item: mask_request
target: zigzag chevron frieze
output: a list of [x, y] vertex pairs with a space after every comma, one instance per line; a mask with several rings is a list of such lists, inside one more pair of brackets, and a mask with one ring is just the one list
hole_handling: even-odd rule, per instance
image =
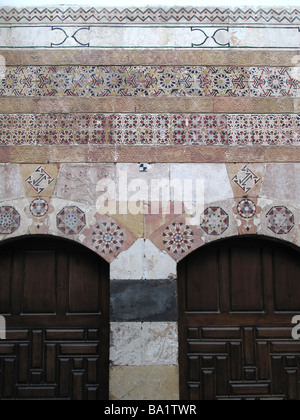
[[8, 8], [4, 8], [0, 9], [0, 23], [55, 23], [59, 22], [70, 23], [78, 22], [87, 23], [127, 23], [131, 24], [144, 23], [160, 23], [164, 24], [169, 23], [231, 23], [268, 23], [273, 24], [292, 23], [297, 24], [300, 20], [300, 14], [298, 9], [290, 8], [265, 8], [267, 9], [237, 8], [233, 9], [227, 8], [171, 8], [167, 9], [159, 8], [138, 8], [128, 9], [106, 8], [97, 9], [95, 8], [70, 8], [26, 8], [22, 9]]

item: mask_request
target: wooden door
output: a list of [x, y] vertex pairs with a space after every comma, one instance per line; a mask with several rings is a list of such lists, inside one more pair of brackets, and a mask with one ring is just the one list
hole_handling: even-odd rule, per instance
[[81, 246], [67, 241], [45, 237], [25, 239], [0, 247], [0, 314], [5, 316], [7, 325], [7, 340], [0, 340], [0, 399], [54, 399], [93, 400], [108, 399], [109, 318], [109, 277], [108, 264], [95, 254]]
[[292, 317], [300, 312], [300, 253], [291, 247], [262, 239], [237, 238], [220, 242], [206, 246], [185, 258], [179, 265], [179, 319], [181, 398], [198, 400], [233, 399], [300, 399], [300, 342], [292, 339]]

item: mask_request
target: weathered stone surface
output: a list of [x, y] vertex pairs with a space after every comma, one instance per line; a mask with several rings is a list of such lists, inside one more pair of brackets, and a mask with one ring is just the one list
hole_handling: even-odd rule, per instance
[[142, 324], [142, 343], [143, 347], [142, 360], [144, 365], [178, 365], [178, 333], [177, 322], [171, 323], [165, 323], [161, 322], [157, 323], [151, 323], [147, 322]]
[[300, 164], [296, 163], [279, 163], [275, 164], [271, 163], [265, 165], [265, 171], [262, 183], [261, 198], [268, 198], [277, 199], [278, 201], [283, 200], [289, 201], [295, 205], [300, 206]]
[[117, 366], [138, 366], [142, 365], [142, 351], [141, 328], [141, 322], [111, 322], [110, 358], [111, 364]]
[[110, 368], [110, 400], [179, 400], [179, 372], [177, 366], [119, 366]]
[[15, 164], [0, 164], [0, 200], [2, 201], [14, 199], [20, 199], [25, 196], [24, 185], [23, 187], [22, 177], [19, 165]]
[[126, 251], [121, 253], [112, 263], [110, 273], [111, 279], [119, 280], [128, 279], [161, 279], [176, 278], [176, 263], [170, 258], [166, 252], [161, 252], [150, 240], [138, 239], [131, 248]]
[[177, 322], [111, 322], [111, 337], [110, 360], [112, 365], [117, 366], [168, 365], [178, 365], [178, 337]]
[[96, 193], [97, 184], [103, 180], [108, 179], [115, 180], [115, 165], [111, 164], [100, 164], [96, 165], [88, 164], [83, 164], [79, 165], [73, 164], [64, 164], [61, 165], [54, 195], [59, 198], [72, 201], [76, 201], [88, 205], [96, 207], [97, 196], [101, 193]]
[[113, 280], [111, 283], [111, 321], [177, 321], [177, 282], [174, 280]]

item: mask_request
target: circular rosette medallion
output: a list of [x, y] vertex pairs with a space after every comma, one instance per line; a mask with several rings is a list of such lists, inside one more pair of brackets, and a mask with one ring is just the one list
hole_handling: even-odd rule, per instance
[[250, 219], [255, 216], [256, 212], [256, 207], [255, 203], [251, 200], [247, 199], [244, 199], [240, 201], [237, 207], [238, 214], [243, 218], [248, 219]]
[[33, 200], [30, 205], [30, 211], [33, 216], [39, 218], [44, 217], [47, 213], [49, 209], [49, 207], [47, 201], [43, 199], [38, 198], [38, 199]]
[[173, 253], [182, 254], [188, 251], [192, 246], [194, 242], [194, 235], [190, 227], [182, 223], [173, 223], [168, 226], [165, 230], [163, 234], [163, 242], [167, 250]]

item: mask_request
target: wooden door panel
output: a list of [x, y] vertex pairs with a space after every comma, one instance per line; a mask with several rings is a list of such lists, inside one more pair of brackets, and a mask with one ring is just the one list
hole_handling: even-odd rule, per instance
[[[109, 308], [109, 280], [107, 263], [101, 260], [95, 255], [76, 245], [66, 246], [65, 242], [40, 240], [22, 241], [5, 249], [5, 258], [10, 255], [10, 264], [4, 264], [0, 247], [0, 265], [10, 270], [10, 275], [0, 273], [0, 284], [10, 277], [11, 283], [10, 288], [6, 288], [3, 303], [4, 311], [13, 314], [6, 317], [7, 329], [7, 340], [0, 342], [0, 399], [60, 399], [91, 400], [108, 399]], [[12, 288], [13, 294], [7, 293]]]
[[[215, 385], [213, 399], [223, 399], [233, 396], [243, 399], [252, 394], [256, 398], [266, 395], [287, 398], [293, 391], [298, 396], [298, 385], [291, 390], [291, 385], [300, 382], [300, 343], [291, 340], [277, 341], [273, 338], [269, 338], [263, 341], [259, 338], [257, 328], [244, 328], [239, 330], [239, 337], [236, 333], [238, 329], [231, 329], [235, 332], [230, 339], [228, 335], [228, 330], [226, 330], [222, 342], [222, 329], [217, 329], [215, 339], [210, 329], [209, 338], [189, 339], [189, 346], [187, 355], [188, 361], [188, 389], [202, 389], [200, 399], [207, 399], [207, 386], [208, 374], [214, 377], [208, 380]], [[274, 329], [265, 335], [269, 336], [274, 335]], [[199, 338], [206, 335], [199, 331]], [[285, 393], [289, 388], [288, 395]]]
[[[264, 311], [263, 286], [264, 285], [262, 275], [262, 260], [260, 250], [259, 248], [249, 248], [251, 247], [238, 248], [232, 247], [231, 250], [229, 259], [230, 273], [230, 307], [231, 311]], [[247, 268], [245, 271], [245, 265]]]
[[[100, 388], [107, 373], [103, 369], [99, 340], [95, 342], [88, 339], [89, 335], [89, 330], [83, 330], [84, 340], [79, 339], [78, 331], [75, 330], [73, 337], [70, 329], [64, 337], [64, 330], [49, 330], [34, 330], [20, 330], [14, 333], [14, 338], [0, 343], [0, 399], [30, 398], [79, 399], [99, 399], [107, 391]], [[63, 342], [57, 340], [58, 335], [63, 337]]]
[[101, 313], [100, 304], [99, 285], [100, 281], [99, 277], [98, 266], [93, 263], [93, 258], [83, 261], [80, 255], [73, 253], [70, 259], [69, 266], [69, 300], [68, 313]]
[[24, 253], [24, 265], [22, 268], [22, 287], [23, 291], [22, 308], [21, 313], [26, 314], [26, 313], [37, 314], [47, 313], [52, 314], [56, 314], [56, 286], [57, 280], [55, 251], [30, 251]]
[[[240, 239], [230, 240], [207, 247], [201, 256], [201, 250], [189, 256], [181, 262], [178, 269], [179, 281], [179, 317], [181, 398], [186, 399], [212, 400], [237, 399], [247, 400], [258, 399], [266, 400], [299, 399], [300, 367], [300, 341], [293, 340], [291, 336], [292, 329], [291, 322], [293, 316], [300, 312], [299, 288], [300, 275], [299, 252], [265, 240]], [[197, 299], [203, 289], [205, 294], [206, 282], [211, 282], [216, 286], [207, 286], [211, 293], [216, 293], [210, 300], [221, 301], [219, 312], [211, 311], [203, 299]], [[191, 311], [189, 294], [195, 294]], [[215, 261], [216, 266], [211, 270], [211, 261]], [[295, 296], [291, 292], [296, 287]], [[201, 277], [204, 272], [206, 277]]]

